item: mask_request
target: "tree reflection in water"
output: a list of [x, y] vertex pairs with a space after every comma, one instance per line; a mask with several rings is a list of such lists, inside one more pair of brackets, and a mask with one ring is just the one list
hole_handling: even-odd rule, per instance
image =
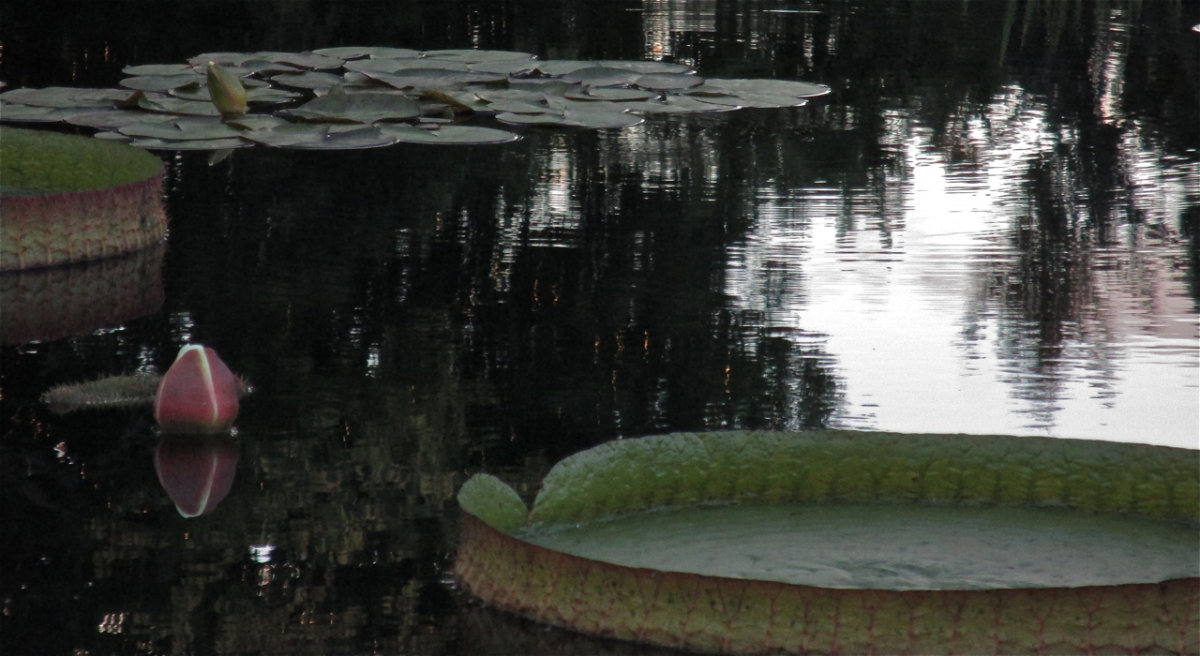
[[[2, 544], [5, 651], [175, 653], [479, 653], [515, 645], [557, 653], [611, 648], [511, 622], [462, 602], [441, 581], [457, 528], [451, 497], [467, 472], [486, 468], [531, 497], [548, 466], [563, 456], [615, 437], [722, 427], [807, 428], [828, 424], [980, 431], [1109, 430], [1071, 418], [1132, 399], [1183, 398], [1148, 360], [1196, 363], [1197, 65], [1193, 2], [1018, 1], [1005, 3], [867, 2], [567, 2], [554, 14], [541, 3], [410, 3], [381, 17], [379, 4], [289, 2], [172, 3], [148, 16], [139, 3], [2, 9], [3, 78], [12, 85], [113, 85], [125, 64], [173, 62], [210, 50], [296, 50], [346, 44], [504, 48], [572, 58], [676, 58], [711, 76], [784, 77], [825, 82], [836, 91], [802, 109], [657, 119], [625, 132], [532, 132], [513, 146], [460, 150], [405, 147], [342, 153], [241, 152], [211, 168], [199, 157], [169, 158], [171, 228], [162, 312], [83, 336], [3, 349], [4, 499], [11, 530]], [[164, 369], [184, 340], [211, 344], [258, 388], [237, 421], [242, 452], [235, 487], [212, 515], [185, 521], [158, 486], [148, 452], [155, 442], [146, 414], [49, 415], [35, 400], [50, 385], [112, 373]], [[241, 27], [232, 33], [202, 27], [232, 20]], [[180, 14], [196, 29], [175, 30]]]

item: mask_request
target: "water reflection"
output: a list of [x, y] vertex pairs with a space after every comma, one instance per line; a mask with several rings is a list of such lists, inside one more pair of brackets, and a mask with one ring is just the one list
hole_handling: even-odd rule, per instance
[[[239, 33], [223, 44], [163, 41], [124, 29], [152, 18], [78, 12], [78, 25], [21, 32], [68, 35], [49, 52], [94, 53], [80, 75], [111, 85], [123, 64], [181, 60], [209, 48], [242, 49], [244, 34], [263, 35], [267, 48], [288, 50], [364, 41], [421, 47], [492, 47], [534, 51], [543, 56], [640, 57], [653, 47], [710, 75], [791, 77], [830, 83], [836, 92], [801, 109], [655, 119], [629, 131], [535, 132], [506, 148], [457, 150], [407, 146], [356, 153], [239, 152], [214, 166], [187, 154], [169, 161], [171, 225], [162, 311], [82, 336], [3, 349], [3, 493], [12, 531], [2, 547], [12, 574], [1, 579], [7, 641], [46, 652], [281, 653], [470, 653], [526, 645], [552, 653], [575, 640], [461, 606], [442, 580], [456, 530], [452, 497], [467, 473], [486, 468], [530, 498], [553, 461], [613, 437], [721, 427], [794, 428], [835, 425], [918, 431], [1027, 432], [1196, 446], [1198, 184], [1194, 41], [1175, 3], [1024, 1], [1005, 3], [568, 3], [560, 16], [539, 3], [413, 4], [412, 14], [382, 23], [367, 3], [254, 3]], [[245, 435], [236, 479], [218, 512], [184, 520], [161, 490], [145, 454], [153, 444], [148, 413], [50, 415], [35, 399], [51, 385], [109, 374], [166, 369], [182, 342], [210, 343], [258, 388], [237, 420]], [[51, 59], [5, 78], [61, 85], [57, 59]], [[94, 25], [117, 56], [111, 69], [96, 68]], [[5, 68], [33, 60], [5, 35]], [[35, 22], [9, 10], [0, 31]], [[616, 648], [585, 642], [580, 653]]]

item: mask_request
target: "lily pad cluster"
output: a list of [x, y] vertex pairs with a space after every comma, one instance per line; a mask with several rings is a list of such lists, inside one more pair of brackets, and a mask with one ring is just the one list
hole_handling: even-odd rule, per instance
[[[257, 145], [304, 149], [355, 149], [384, 146], [400, 142], [440, 144], [487, 144], [517, 141], [521, 129], [532, 126], [615, 130], [640, 124], [646, 115], [730, 111], [734, 109], [796, 107], [830, 91], [826, 86], [796, 81], [704, 78], [684, 64], [649, 61], [613, 61], [540, 60], [530, 53], [489, 50], [414, 50], [386, 47], [334, 47], [307, 52], [203, 53], [185, 63], [127, 66], [119, 89], [23, 88], [0, 93], [0, 121], [66, 123], [98, 129], [97, 138], [125, 141], [141, 148], [169, 150], [223, 150]], [[223, 83], [211, 90], [214, 79], [227, 79], [227, 73], [245, 88], [237, 113], [221, 113], [219, 100], [230, 92]]]

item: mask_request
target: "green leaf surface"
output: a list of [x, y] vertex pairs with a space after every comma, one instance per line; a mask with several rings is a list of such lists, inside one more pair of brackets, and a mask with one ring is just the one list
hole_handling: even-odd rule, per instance
[[420, 53], [415, 50], [387, 47], [370, 47], [344, 46], [312, 50], [313, 53], [346, 60], [367, 57], [376, 59], [395, 58], [417, 58]]
[[254, 145], [247, 141], [237, 138], [190, 140], [167, 140], [151, 138], [138, 138], [127, 142], [132, 146], [148, 150], [185, 151], [205, 151], [226, 150], [249, 147]]
[[0, 178], [5, 194], [43, 194], [91, 190], [133, 183], [161, 173], [163, 166], [158, 158], [120, 144], [106, 142], [73, 135], [0, 126]]
[[489, 474], [482, 473], [472, 476], [463, 486], [456, 497], [463, 510], [482, 519], [490, 525], [506, 532], [515, 531], [526, 521], [527, 508], [515, 491], [499, 479]]
[[290, 110], [291, 114], [308, 121], [371, 123], [390, 120], [404, 120], [414, 118], [421, 114], [420, 105], [414, 100], [400, 95], [368, 92], [351, 94], [330, 94], [313, 100], [296, 109]]
[[132, 77], [121, 80], [119, 84], [123, 87], [136, 90], [160, 92], [191, 86], [198, 86], [205, 83], [205, 76], [191, 72], [171, 75], [151, 75]]
[[133, 137], [141, 137], [168, 140], [185, 140], [190, 141], [235, 138], [239, 135], [240, 130], [225, 124], [218, 117], [197, 117], [195, 118], [183, 118], [171, 121], [155, 122], [141, 122], [121, 127], [118, 132]]
[[133, 90], [60, 87], [49, 87], [41, 89], [24, 88], [11, 90], [0, 94], [0, 100], [7, 103], [54, 108], [109, 108], [118, 102], [126, 101], [137, 93]]

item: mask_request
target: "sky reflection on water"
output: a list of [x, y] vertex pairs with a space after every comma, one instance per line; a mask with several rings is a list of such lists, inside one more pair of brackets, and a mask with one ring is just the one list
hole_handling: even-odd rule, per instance
[[[461, 150], [406, 146], [339, 154], [244, 149], [215, 167], [194, 153], [167, 157], [171, 234], [165, 255], [139, 266], [151, 301], [137, 318], [75, 336], [3, 347], [5, 518], [21, 528], [3, 544], [12, 572], [1, 581], [6, 639], [56, 652], [135, 653], [595, 653], [596, 644], [514, 623], [456, 598], [442, 581], [457, 529], [451, 498], [469, 471], [493, 471], [530, 497], [553, 461], [606, 440], [677, 430], [837, 426], [928, 432], [1022, 433], [1198, 447], [1197, 241], [1200, 228], [1197, 107], [1194, 3], [1078, 2], [567, 2], [557, 15], [540, 3], [405, 3], [409, 11], [382, 19], [375, 3], [164, 3], [162, 16], [147, 16], [140, 3], [70, 4], [68, 24], [27, 2], [2, 7], [0, 77], [16, 85], [113, 85], [125, 64], [175, 62], [207, 50], [297, 50], [354, 43], [430, 48], [478, 47], [536, 51], [541, 57], [673, 59], [692, 63], [706, 76], [803, 78], [835, 87], [805, 108], [657, 118], [633, 129], [595, 132], [531, 131], [515, 145]], [[149, 419], [133, 412], [51, 415], [36, 399], [49, 386], [104, 374], [161, 371], [191, 339], [211, 345], [259, 390], [242, 404], [238, 480], [214, 514], [184, 521], [154, 478]], [[177, 29], [183, 14], [187, 25], [236, 17], [237, 30]]]

